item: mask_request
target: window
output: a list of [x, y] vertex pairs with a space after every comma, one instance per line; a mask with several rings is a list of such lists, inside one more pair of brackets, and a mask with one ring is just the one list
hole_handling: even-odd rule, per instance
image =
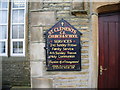
[[0, 2], [0, 18], [1, 16], [0, 21], [0, 54], [3, 55], [7, 55], [7, 44], [8, 36], [7, 38], [8, 28], [8, 2], [4, 1], [3, 3], [3, 0]]
[[8, 54], [12, 56], [24, 56], [25, 54], [25, 21], [26, 23], [25, 19], [26, 5], [26, 1], [24, 0], [12, 0], [11, 2], [8, 0], [1, 0], [0, 3], [0, 18], [1, 16], [0, 21], [0, 56], [7, 56]]

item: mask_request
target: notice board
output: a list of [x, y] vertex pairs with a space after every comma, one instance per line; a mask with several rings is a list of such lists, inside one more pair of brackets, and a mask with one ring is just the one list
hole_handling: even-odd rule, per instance
[[51, 28], [45, 33], [46, 45], [45, 43], [46, 55], [46, 59], [47, 71], [80, 71], [81, 69], [81, 48], [80, 39], [81, 33], [75, 28], [66, 21], [67, 20], [62, 19], [58, 22]]

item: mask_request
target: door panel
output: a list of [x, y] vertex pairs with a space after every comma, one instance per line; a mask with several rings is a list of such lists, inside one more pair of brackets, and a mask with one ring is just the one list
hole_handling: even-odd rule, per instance
[[[118, 62], [119, 58], [118, 58], [120, 55], [119, 51], [119, 47], [120, 29], [119, 27], [120, 23], [119, 19], [120, 17], [120, 13], [111, 13], [107, 14], [99, 15], [99, 70], [98, 87], [101, 88], [118, 88]], [[102, 74], [100, 73], [100, 69], [102, 72]], [[103, 70], [102, 71], [101, 68], [102, 67]]]

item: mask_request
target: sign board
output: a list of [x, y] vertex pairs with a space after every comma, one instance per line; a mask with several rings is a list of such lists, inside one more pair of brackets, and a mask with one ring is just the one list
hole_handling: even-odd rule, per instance
[[45, 33], [46, 43], [45, 50], [46, 48], [46, 57], [47, 71], [76, 71], [81, 70], [81, 52], [80, 37], [81, 33], [75, 28], [66, 21], [66, 20], [63, 19], [61, 20], [57, 23]]

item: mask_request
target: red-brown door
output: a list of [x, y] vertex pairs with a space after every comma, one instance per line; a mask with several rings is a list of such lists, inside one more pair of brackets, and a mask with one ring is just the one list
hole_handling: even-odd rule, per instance
[[120, 70], [117, 68], [119, 68], [118, 63], [119, 65], [118, 61], [120, 61], [120, 45], [119, 47], [120, 43], [120, 14], [118, 11], [117, 13], [113, 13], [103, 14], [99, 15], [99, 70], [98, 87], [101, 88], [118, 88], [119, 85], [118, 84], [120, 83], [118, 79], [118, 73]]

